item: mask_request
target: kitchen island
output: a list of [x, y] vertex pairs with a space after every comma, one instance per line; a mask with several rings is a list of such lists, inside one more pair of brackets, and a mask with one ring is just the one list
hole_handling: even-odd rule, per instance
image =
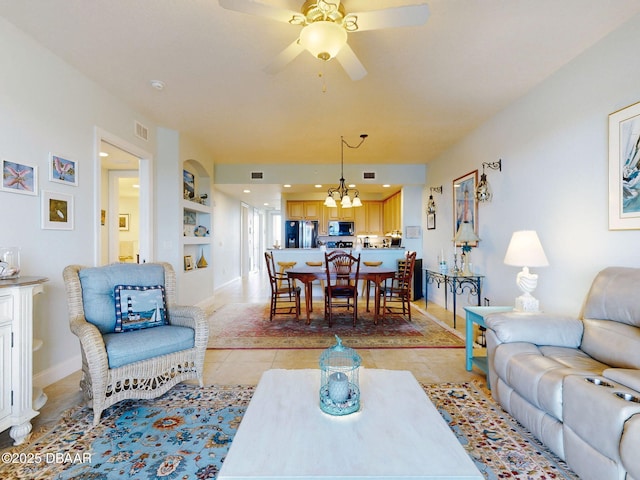
[[[287, 248], [283, 249], [268, 249], [273, 255], [276, 265], [280, 262], [296, 262], [297, 267], [305, 266], [307, 262], [321, 262], [324, 266], [325, 254], [325, 250], [320, 248]], [[392, 247], [394, 248], [380, 248], [344, 249], [349, 250], [356, 256], [360, 253], [361, 263], [362, 267], [365, 262], [382, 262], [382, 267], [389, 268], [397, 268], [397, 261], [404, 258], [406, 252], [405, 248]], [[327, 248], [326, 251], [329, 252], [338, 249]]]

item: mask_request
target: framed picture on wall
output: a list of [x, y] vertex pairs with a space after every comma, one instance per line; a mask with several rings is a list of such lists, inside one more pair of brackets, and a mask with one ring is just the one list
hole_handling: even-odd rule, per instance
[[[474, 232], [478, 234], [477, 216], [478, 214], [478, 205], [475, 197], [475, 193], [478, 181], [478, 169], [471, 172], [458, 178], [453, 181], [453, 196], [454, 228], [453, 235], [455, 235], [459, 227], [462, 222], [468, 222], [472, 224]], [[470, 246], [477, 246], [477, 241], [475, 243]]]
[[119, 230], [122, 231], [129, 231], [129, 226], [130, 214], [119, 214], [118, 218], [119, 220]]
[[436, 227], [436, 215], [435, 213], [431, 213], [427, 215], [427, 229], [430, 230], [434, 230]]
[[74, 197], [71, 195], [47, 191], [43, 190], [41, 198], [41, 229], [66, 230], [74, 230]]
[[49, 154], [49, 180], [53, 182], [61, 183], [69, 185], [78, 186], [78, 165], [76, 161], [51, 153]]
[[609, 230], [640, 229], [640, 102], [609, 115]]
[[2, 160], [2, 180], [0, 184], [0, 190], [8, 192], [32, 195], [37, 195], [38, 185], [37, 167], [6, 160]]

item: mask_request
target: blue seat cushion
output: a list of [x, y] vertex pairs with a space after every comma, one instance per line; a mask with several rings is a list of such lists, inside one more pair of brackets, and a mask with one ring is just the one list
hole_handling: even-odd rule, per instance
[[129, 285], [146, 286], [165, 285], [163, 265], [151, 264], [127, 264], [123, 263], [91, 268], [84, 268], [79, 271], [79, 277], [82, 289], [83, 307], [86, 320], [96, 326], [102, 334], [111, 333], [115, 331], [116, 324], [115, 301], [114, 289], [116, 285]]
[[166, 325], [153, 328], [116, 333], [103, 334], [110, 368], [115, 368], [132, 363], [194, 347], [195, 341], [195, 333], [192, 328], [172, 325]]

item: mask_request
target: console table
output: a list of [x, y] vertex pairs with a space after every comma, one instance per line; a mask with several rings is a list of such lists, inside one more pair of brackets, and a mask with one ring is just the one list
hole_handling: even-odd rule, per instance
[[428, 292], [429, 284], [436, 283], [439, 289], [441, 284], [445, 284], [445, 309], [448, 309], [448, 289], [450, 289], [453, 295], [453, 322], [454, 330], [456, 327], [456, 301], [457, 295], [461, 294], [466, 290], [472, 295], [477, 297], [477, 305], [481, 306], [481, 281], [484, 276], [480, 275], [465, 275], [453, 273], [444, 274], [434, 270], [425, 269], [425, 299], [428, 303]]
[[29, 436], [32, 428], [31, 419], [40, 413], [36, 410], [46, 403], [46, 395], [40, 391], [33, 392], [32, 383], [32, 352], [41, 346], [42, 342], [33, 338], [33, 295], [43, 292], [43, 284], [49, 280], [44, 277], [28, 277], [0, 280], [0, 377], [2, 381], [0, 395], [0, 432], [11, 426], [10, 435], [15, 441], [14, 445], [21, 445]]

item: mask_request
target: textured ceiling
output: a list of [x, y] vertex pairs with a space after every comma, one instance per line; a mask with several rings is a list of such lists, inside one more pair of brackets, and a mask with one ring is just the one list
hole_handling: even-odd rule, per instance
[[[423, 26], [366, 31], [349, 34], [348, 42], [369, 73], [361, 80], [352, 82], [336, 61], [323, 62], [304, 52], [275, 76], [262, 70], [299, 35], [300, 27], [224, 9], [214, 0], [0, 0], [0, 14], [74, 67], [159, 124], [189, 134], [205, 142], [217, 163], [332, 163], [338, 160], [339, 136], [356, 140], [359, 133], [369, 133], [368, 148], [350, 152], [349, 161], [356, 164], [395, 163], [426, 163], [640, 11], [639, 0], [430, 0], [430, 17]], [[416, 0], [343, 0], [346, 12], [358, 12], [421, 3]], [[299, 10], [304, 0], [261, 0], [265, 4]], [[165, 82], [163, 92], [149, 86], [154, 78]]]

